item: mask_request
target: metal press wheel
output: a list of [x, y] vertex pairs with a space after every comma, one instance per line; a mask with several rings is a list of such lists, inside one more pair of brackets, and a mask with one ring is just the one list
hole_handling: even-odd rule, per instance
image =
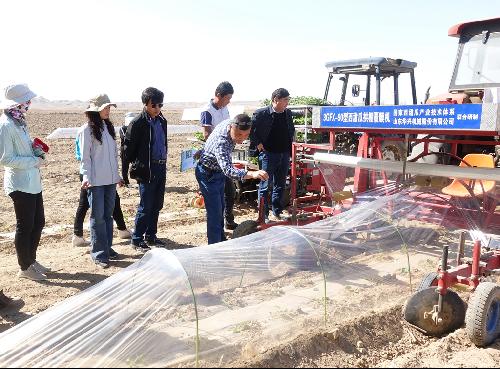
[[471, 340], [476, 346], [483, 347], [493, 343], [500, 335], [500, 285], [490, 282], [484, 282], [479, 284], [476, 290], [469, 301], [469, 305], [466, 317], [466, 330]]
[[438, 304], [438, 299], [439, 295], [434, 287], [430, 287], [419, 291], [412, 295], [405, 305], [404, 315], [404, 319], [411, 324], [418, 327], [428, 335], [439, 337], [451, 332], [459, 328], [463, 325], [465, 318], [465, 304], [456, 292], [449, 290], [443, 297], [443, 309], [440, 317], [442, 320], [439, 324], [435, 324], [433, 320], [429, 318], [424, 318], [424, 314], [432, 311], [434, 306]]

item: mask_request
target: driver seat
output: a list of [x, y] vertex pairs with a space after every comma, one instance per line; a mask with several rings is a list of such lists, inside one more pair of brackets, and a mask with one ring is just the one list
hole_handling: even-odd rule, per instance
[[[463, 198], [472, 197], [471, 191], [477, 197], [482, 196], [494, 190], [496, 186], [496, 182], [492, 180], [455, 179], [453, 179], [452, 183], [442, 189], [442, 193], [455, 197]], [[459, 164], [460, 167], [468, 167], [495, 168], [495, 165], [493, 156], [485, 154], [467, 154]]]

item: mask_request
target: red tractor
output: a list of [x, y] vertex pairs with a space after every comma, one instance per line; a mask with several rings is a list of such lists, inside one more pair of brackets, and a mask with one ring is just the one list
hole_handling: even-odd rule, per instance
[[[500, 284], [487, 280], [500, 272], [500, 243], [493, 241], [486, 246], [476, 239], [471, 258], [463, 258], [464, 238], [462, 236], [458, 246], [457, 259], [453, 264], [448, 261], [449, 246], [444, 247], [440, 265], [437, 271], [430, 273], [421, 281], [418, 291], [407, 301], [404, 311], [404, 317], [410, 323], [430, 335], [440, 336], [461, 327], [465, 321], [467, 331], [472, 341], [479, 346], [489, 345], [500, 336]], [[491, 122], [493, 127], [498, 124], [500, 96], [500, 18], [462, 23], [451, 27], [449, 31], [450, 36], [459, 38], [459, 46], [449, 92], [429, 99], [427, 103], [440, 104], [443, 108], [448, 104], [482, 104], [483, 111], [491, 109]], [[452, 158], [458, 158], [470, 166], [478, 166], [499, 167], [500, 145], [498, 131], [496, 135], [486, 135], [444, 136], [440, 143], [450, 144]], [[464, 303], [458, 294], [449, 289], [457, 285], [467, 286], [473, 293], [466, 308]], [[452, 196], [465, 197], [472, 195], [462, 191], [464, 186], [458, 185], [453, 188], [449, 186]], [[498, 184], [493, 181], [488, 189], [482, 188], [483, 192], [498, 192]], [[496, 212], [498, 197], [493, 196], [492, 215]], [[497, 227], [499, 221], [495, 216], [490, 223]], [[430, 153], [424, 148], [421, 158]], [[480, 161], [488, 163], [483, 165]]]

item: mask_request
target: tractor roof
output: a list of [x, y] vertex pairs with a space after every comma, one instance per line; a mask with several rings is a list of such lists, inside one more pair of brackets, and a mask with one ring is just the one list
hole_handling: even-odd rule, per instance
[[417, 63], [401, 59], [396, 59], [381, 57], [370, 57], [368, 58], [354, 59], [328, 62], [325, 64], [326, 68], [331, 69], [333, 73], [340, 74], [347, 73], [345, 74], [375, 75], [376, 66], [380, 68], [381, 75], [392, 75], [395, 73], [407, 73], [414, 69], [417, 65]]
[[495, 24], [500, 24], [500, 18], [496, 17], [498, 18], [493, 18], [481, 20], [471, 21], [463, 23], [458, 24], [451, 27], [448, 32], [448, 35], [454, 37], [460, 37], [460, 36], [464, 31], [466, 29], [472, 26], [487, 26]]

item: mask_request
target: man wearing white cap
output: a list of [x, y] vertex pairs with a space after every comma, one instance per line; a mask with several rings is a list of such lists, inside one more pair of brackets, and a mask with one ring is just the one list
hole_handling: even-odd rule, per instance
[[47, 279], [46, 273], [50, 272], [50, 268], [45, 267], [36, 261], [37, 250], [45, 222], [40, 167], [46, 162], [43, 158], [35, 154], [32, 141], [27, 130], [26, 114], [31, 103], [31, 99], [37, 95], [24, 84], [18, 84], [5, 87], [4, 97], [0, 104], [3, 113], [0, 118], [0, 164], [5, 167], [4, 180], [5, 193], [12, 198], [16, 217], [16, 225], [15, 244], [18, 261], [20, 266], [19, 277], [38, 281]]

